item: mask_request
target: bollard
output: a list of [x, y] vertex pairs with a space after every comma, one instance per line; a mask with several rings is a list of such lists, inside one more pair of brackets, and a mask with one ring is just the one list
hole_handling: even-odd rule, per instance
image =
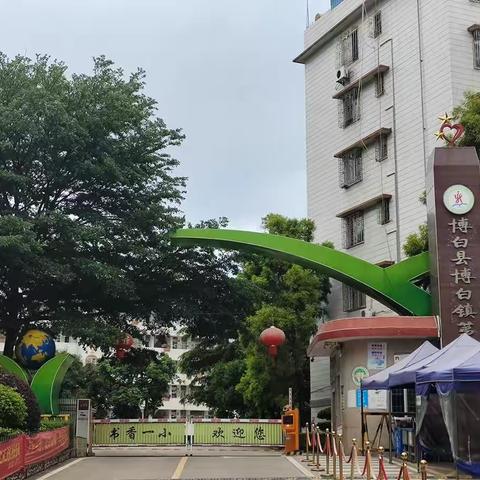
[[332, 455], [332, 471], [333, 469], [332, 475], [333, 479], [336, 480], [336, 466], [337, 460], [336, 455], [337, 451], [336, 446], [336, 432], [332, 430], [331, 434], [332, 442], [332, 451], [331, 449]]
[[365, 445], [366, 451], [365, 456], [366, 476], [367, 480], [371, 480], [372, 479], [371, 470], [371, 457], [370, 442], [366, 440]]
[[[316, 471], [318, 472], [322, 470], [320, 464], [320, 444], [319, 433], [319, 429], [320, 428], [316, 427], [314, 432], [313, 435], [316, 435], [315, 442], [316, 446], [316, 461], [311, 469], [312, 471]], [[315, 461], [315, 456], [314, 454], [313, 460]]]
[[305, 458], [301, 460], [303, 461], [301, 462], [305, 462], [309, 463], [310, 462], [309, 457], [310, 437], [309, 436], [309, 424], [307, 421], [306, 426], [305, 446]]
[[408, 457], [408, 453], [404, 452], [401, 455], [402, 463], [401, 470], [399, 478], [403, 478], [403, 480], [410, 480], [408, 467], [407, 463]]
[[326, 475], [330, 477], [330, 471], [329, 473], [330, 467], [330, 452], [331, 448], [330, 439], [330, 433], [328, 427], [326, 430], [325, 455], [326, 453]]
[[339, 467], [339, 480], [344, 480], [343, 465], [343, 459], [344, 455], [342, 439], [342, 435], [340, 432], [337, 436], [338, 440], [338, 447]]
[[421, 480], [427, 480], [427, 461], [422, 459], [420, 462]]
[[316, 428], [314, 424], [312, 423], [310, 427], [310, 433], [312, 445], [312, 450], [311, 461], [307, 464], [310, 466], [315, 466], [316, 464], [316, 459], [315, 457], [318, 446], [317, 444], [316, 433]]
[[379, 472], [377, 478], [377, 480], [387, 480], [386, 472], [385, 471], [383, 453], [384, 455], [384, 448], [381, 446], [379, 446], [378, 451], [378, 460]]
[[352, 446], [350, 462], [350, 480], [354, 480], [355, 473], [354, 469], [357, 462], [357, 453], [356, 440], [354, 437], [352, 440]]

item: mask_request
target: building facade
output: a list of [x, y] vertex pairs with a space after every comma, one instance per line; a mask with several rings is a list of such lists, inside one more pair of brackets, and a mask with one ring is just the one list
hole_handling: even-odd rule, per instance
[[[425, 174], [430, 156], [436, 144], [433, 133], [440, 127], [438, 117], [461, 103], [467, 90], [480, 90], [480, 2], [471, 0], [331, 0], [332, 9], [316, 18], [306, 31], [304, 50], [294, 61], [305, 65], [307, 173], [308, 216], [317, 223], [315, 242], [334, 241], [335, 248], [385, 267], [404, 258], [402, 247], [407, 237], [426, 221], [426, 208], [419, 199], [425, 191]], [[349, 287], [334, 281], [328, 310], [330, 320], [352, 317], [388, 317], [393, 313], [384, 306]], [[345, 393], [353, 387], [347, 375], [332, 372], [330, 385], [336, 398], [334, 423], [342, 423], [342, 412], [349, 408]], [[322, 388], [326, 361], [316, 359], [312, 364], [312, 406], [324, 403], [331, 392]], [[417, 345], [409, 342], [405, 353]], [[318, 409], [311, 409], [314, 417]]]

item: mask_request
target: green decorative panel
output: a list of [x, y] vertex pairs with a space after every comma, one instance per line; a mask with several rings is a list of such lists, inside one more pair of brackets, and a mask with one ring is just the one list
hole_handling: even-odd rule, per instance
[[319, 245], [287, 237], [262, 233], [221, 229], [183, 229], [171, 234], [172, 242], [180, 246], [187, 247], [203, 246], [246, 251], [270, 256], [317, 270], [356, 289], [365, 293], [401, 315], [423, 316], [432, 314], [432, 301], [429, 293], [414, 285], [413, 281], [429, 274], [429, 257], [427, 252], [408, 259], [387, 268], [383, 268], [342, 252]]
[[94, 426], [94, 444], [99, 445], [123, 445], [146, 444], [158, 445], [167, 444], [184, 444], [185, 424], [181, 423], [166, 423], [127, 422], [118, 423], [96, 423]]
[[[154, 422], [123, 421], [108, 423], [94, 423], [94, 445], [133, 445], [137, 444], [152, 445], [181, 445], [185, 443], [185, 424], [174, 422]], [[280, 423], [232, 422], [203, 422], [194, 424], [194, 443], [198, 445], [283, 445], [283, 435]]]
[[0, 371], [2, 370], [13, 375], [22, 380], [28, 384], [29, 380], [27, 373], [23, 370], [21, 366], [12, 359], [0, 353]]
[[279, 423], [200, 423], [195, 425], [195, 444], [230, 445], [283, 445], [283, 432]]
[[73, 356], [67, 353], [60, 353], [45, 363], [35, 374], [31, 383], [31, 387], [38, 401], [42, 414], [50, 414], [55, 415], [59, 413], [58, 400], [62, 383], [66, 373], [74, 360]]

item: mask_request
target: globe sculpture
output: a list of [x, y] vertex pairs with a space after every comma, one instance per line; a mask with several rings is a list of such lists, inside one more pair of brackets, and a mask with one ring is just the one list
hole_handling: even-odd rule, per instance
[[46, 332], [36, 329], [32, 329], [25, 332], [25, 333], [16, 347], [16, 356], [18, 361], [26, 368], [32, 370], [37, 370], [47, 361], [55, 356], [55, 343], [53, 338]]

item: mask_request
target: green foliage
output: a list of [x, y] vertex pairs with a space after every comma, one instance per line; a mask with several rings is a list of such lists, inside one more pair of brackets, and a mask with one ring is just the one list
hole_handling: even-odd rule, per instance
[[27, 432], [34, 432], [38, 431], [40, 424], [40, 409], [36, 398], [28, 384], [18, 378], [14, 375], [6, 373], [0, 373], [0, 384], [11, 387], [21, 395], [25, 403], [27, 409], [26, 428]]
[[41, 432], [53, 430], [64, 427], [69, 425], [69, 422], [64, 420], [60, 418], [42, 418], [40, 424], [40, 430]]
[[478, 154], [480, 155], [480, 92], [466, 92], [464, 100], [462, 104], [455, 108], [453, 114], [465, 128], [465, 133], [461, 143], [464, 146], [474, 146], [476, 149]]
[[182, 143], [183, 135], [179, 129], [170, 129], [158, 115], [156, 102], [144, 94], [145, 74], [141, 69], [127, 76], [104, 57], [95, 58], [92, 75], [67, 73], [67, 66], [42, 55], [33, 60], [20, 56], [10, 59], [0, 53], [0, 190], [0, 331], [6, 333], [5, 354], [12, 357], [14, 345], [21, 329], [32, 324], [79, 338], [83, 344], [97, 346], [107, 353], [124, 331], [139, 335], [132, 318], [151, 330], [172, 324], [173, 319], [183, 318], [191, 327], [200, 319], [207, 323], [218, 304], [228, 308], [233, 264], [229, 255], [215, 255], [213, 250], [178, 249], [169, 242], [169, 231], [183, 226], [184, 220], [178, 206], [184, 193], [185, 179], [174, 176], [173, 171], [178, 162], [165, 152]]
[[419, 226], [418, 232], [408, 235], [403, 246], [404, 253], [409, 257], [417, 255], [423, 252], [428, 251], [428, 228], [427, 224], [423, 224]]
[[18, 429], [14, 429], [10, 428], [0, 427], [0, 441], [8, 440], [9, 439], [15, 437], [24, 433], [22, 430]]
[[24, 429], [26, 425], [27, 409], [24, 399], [16, 390], [8, 386], [0, 384], [0, 425], [3, 427], [15, 429]]
[[166, 355], [160, 355], [153, 351], [145, 349], [140, 350], [132, 349], [124, 359], [120, 360], [114, 357], [105, 357], [99, 360], [97, 367], [87, 366], [89, 370], [87, 392], [97, 410], [97, 417], [104, 417], [111, 408], [116, 418], [139, 418], [140, 414], [139, 404], [145, 400], [145, 415], [153, 414], [161, 406], [176, 372], [176, 363]]
[[[241, 314], [232, 317], [225, 331], [219, 325], [213, 338], [205, 336], [203, 331], [198, 334], [199, 342], [196, 348], [184, 355], [181, 362], [182, 370], [191, 375], [196, 374], [198, 387], [192, 395], [193, 400], [207, 403], [217, 415], [222, 416], [234, 414], [259, 417], [278, 417], [287, 401], [288, 388], [293, 386], [295, 401], [305, 415], [309, 405], [309, 359], [305, 356], [311, 335], [315, 332], [317, 319], [322, 316], [330, 289], [330, 283], [328, 277], [296, 265], [258, 255], [243, 254], [238, 256], [242, 269], [233, 281], [238, 292], [242, 292]], [[289, 219], [277, 214], [271, 214], [263, 219], [263, 226], [269, 233], [293, 237], [312, 242], [315, 227], [312, 221], [307, 219]], [[273, 324], [284, 330], [288, 341], [281, 347], [277, 358], [274, 362], [266, 353], [266, 348], [259, 344], [258, 338], [261, 332]]]

